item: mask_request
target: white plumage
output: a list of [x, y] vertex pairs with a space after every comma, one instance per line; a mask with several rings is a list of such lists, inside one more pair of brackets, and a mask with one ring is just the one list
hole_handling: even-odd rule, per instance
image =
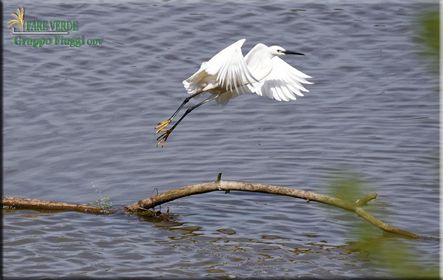
[[[250, 50], [246, 56], [243, 56], [241, 48], [246, 39], [241, 39], [222, 50], [208, 61], [202, 63], [198, 71], [182, 82], [189, 95], [183, 102], [170, 118], [160, 122], [156, 127], [156, 133], [162, 133], [157, 139], [158, 143], [163, 145], [171, 133], [187, 114], [196, 108], [210, 101], [215, 100], [220, 103], [225, 104], [233, 97], [241, 94], [250, 93], [254, 93], [260, 96], [265, 96], [280, 101], [288, 101], [295, 100], [297, 96], [303, 96], [303, 92], [309, 92], [302, 84], [312, 84], [305, 79], [312, 78], [283, 61], [280, 57], [286, 54], [292, 54], [303, 55], [300, 53], [288, 51], [279, 46], [267, 46], [260, 43], [256, 45]], [[206, 92], [212, 93], [213, 95], [199, 103], [187, 109], [180, 119], [169, 129], [166, 128], [173, 120], [177, 114], [190, 99]]]
[[203, 62], [199, 70], [183, 82], [185, 88], [189, 94], [194, 94], [199, 92], [208, 91], [215, 94], [219, 94], [217, 101], [224, 103], [234, 96], [246, 93], [255, 93], [260, 96], [265, 96], [280, 101], [288, 101], [295, 100], [297, 96], [303, 96], [303, 92], [309, 92], [302, 84], [313, 84], [305, 79], [312, 78], [288, 64], [279, 57], [287, 53], [282, 47], [276, 46], [269, 47], [260, 43], [255, 45], [244, 58], [241, 49], [246, 39], [241, 39], [222, 50], [207, 62]]

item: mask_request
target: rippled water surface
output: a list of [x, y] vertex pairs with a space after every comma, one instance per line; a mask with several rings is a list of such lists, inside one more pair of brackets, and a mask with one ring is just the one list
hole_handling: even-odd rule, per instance
[[[86, 203], [108, 195], [114, 206], [122, 206], [159, 192], [189, 184], [214, 180], [220, 171], [224, 179], [248, 181], [290, 186], [326, 194], [331, 193], [331, 180], [337, 172], [348, 171], [359, 173], [368, 190], [379, 193], [371, 211], [384, 220], [403, 228], [425, 234], [438, 235], [438, 145], [439, 108], [437, 67], [418, 42], [417, 18], [423, 11], [437, 8], [437, 4], [411, 1], [358, 3], [330, 1], [325, 3], [285, 1], [268, 4], [264, 2], [188, 2], [176, 1], [118, 2], [106, 1], [61, 3], [56, 1], [38, 4], [33, 1], [7, 1], [4, 5], [4, 25], [19, 5], [25, 5], [27, 19], [74, 19], [79, 21], [79, 35], [104, 38], [103, 46], [74, 48], [49, 46], [38, 48], [12, 45], [10, 32], [4, 27], [4, 129], [4, 194], [44, 199]], [[30, 211], [3, 211], [3, 273], [7, 276], [84, 276], [93, 277], [128, 276], [201, 277], [340, 276], [390, 276], [390, 269], [368, 264], [359, 252], [345, 249], [355, 238], [351, 230], [358, 218], [354, 215], [320, 204], [261, 194], [232, 192], [206, 194], [173, 201], [164, 206], [178, 216], [171, 222], [149, 221], [123, 214], [100, 216], [71, 213], [49, 213]], [[305, 57], [284, 57], [287, 62], [313, 77], [308, 94], [294, 102], [285, 103], [251, 95], [237, 97], [225, 107], [209, 103], [192, 112], [171, 136], [166, 148], [156, 148], [153, 127], [173, 112], [185, 96], [181, 81], [198, 69], [199, 64], [224, 47], [241, 38], [246, 38], [244, 53], [257, 43], [276, 44], [305, 53]], [[411, 242], [420, 255], [416, 263], [429, 267], [438, 265], [439, 243], [434, 241]]]

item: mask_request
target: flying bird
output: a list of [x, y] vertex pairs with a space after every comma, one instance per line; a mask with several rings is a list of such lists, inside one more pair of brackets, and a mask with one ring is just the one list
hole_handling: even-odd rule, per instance
[[[231, 98], [241, 94], [254, 93], [260, 96], [265, 96], [278, 101], [288, 101], [295, 100], [297, 96], [304, 96], [302, 92], [309, 92], [301, 84], [313, 84], [305, 79], [311, 78], [311, 77], [294, 68], [279, 57], [290, 54], [295, 55], [304, 55], [301, 53], [287, 50], [279, 46], [267, 46], [261, 43], [256, 44], [244, 57], [241, 48], [246, 39], [241, 39], [222, 50], [208, 61], [201, 64], [200, 69], [187, 79], [182, 82], [189, 95], [169, 118], [158, 123], [155, 129], [157, 134], [161, 133], [157, 140], [157, 145], [161, 145], [165, 144], [169, 136], [181, 121], [194, 109], [208, 102], [215, 100], [220, 103], [225, 103]], [[211, 95], [196, 105], [189, 107], [181, 117], [172, 127], [168, 129], [169, 125], [184, 106], [193, 98], [209, 91]]]

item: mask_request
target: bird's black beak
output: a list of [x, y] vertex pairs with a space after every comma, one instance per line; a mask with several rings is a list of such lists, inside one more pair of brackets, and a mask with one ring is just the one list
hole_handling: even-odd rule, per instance
[[285, 54], [300, 55], [305, 55], [302, 53], [291, 51], [285, 50], [287, 51], [284, 51]]

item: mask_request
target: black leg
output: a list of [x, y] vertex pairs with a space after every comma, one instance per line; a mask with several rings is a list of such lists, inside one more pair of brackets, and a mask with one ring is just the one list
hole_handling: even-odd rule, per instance
[[203, 93], [204, 92], [199, 92], [194, 94], [193, 94], [184, 99], [184, 100], [178, 108], [172, 115], [172, 116], [167, 119], [160, 122], [159, 122], [155, 128], [156, 129], [156, 133], [162, 132], [172, 121], [179, 111], [193, 98]]
[[171, 128], [167, 130], [158, 137], [157, 140], [158, 144], [162, 144], [165, 143], [168, 137], [181, 121], [191, 112], [195, 109], [202, 105], [211, 101], [217, 98], [220, 95], [214, 95], [212, 96], [211, 96], [199, 103], [187, 109], [185, 113], [182, 116]]
[[203, 93], [204, 92], [199, 92], [194, 94], [193, 94], [184, 99], [184, 101], [182, 103], [169, 119], [171, 119], [172, 120], [183, 107], [186, 104], [193, 98]]

